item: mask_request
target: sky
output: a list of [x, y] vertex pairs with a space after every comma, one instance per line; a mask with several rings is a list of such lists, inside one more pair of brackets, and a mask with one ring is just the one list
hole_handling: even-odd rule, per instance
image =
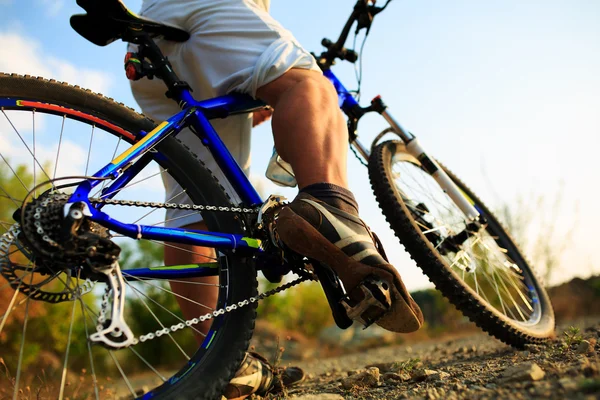
[[[427, 150], [464, 180], [493, 210], [508, 206], [513, 214], [526, 214], [532, 220], [525, 249], [531, 258], [535, 253], [534, 243], [540, 239], [558, 247], [568, 243], [550, 283], [555, 284], [571, 278], [600, 272], [600, 262], [594, 253], [600, 218], [598, 207], [600, 121], [600, 1], [512, 0], [494, 2], [469, 0], [393, 0], [385, 12], [377, 16], [364, 49], [362, 94], [363, 104], [379, 93], [402, 126], [417, 135]], [[82, 11], [73, 0], [0, 0], [0, 71], [43, 76], [90, 88], [137, 109], [121, 65], [126, 46], [120, 42], [99, 48], [80, 37], [69, 27], [69, 16]], [[271, 0], [271, 13], [310, 51], [321, 52], [321, 38], [336, 39], [354, 4], [353, 0]], [[410, 290], [430, 285], [393, 235], [373, 199], [366, 170], [349, 154], [350, 186], [357, 196], [363, 218], [381, 238], [393, 264], [400, 270]], [[273, 146], [269, 123], [256, 128], [252, 138], [253, 177], [262, 178]], [[364, 117], [359, 126], [359, 139], [367, 146], [386, 125], [379, 115]], [[349, 90], [356, 88], [355, 69], [351, 64], [335, 65], [334, 71]], [[293, 198], [296, 190], [284, 189], [263, 182], [263, 190]], [[124, 0], [134, 12], [141, 8], [141, 0]], [[552, 207], [558, 197], [560, 207]]]

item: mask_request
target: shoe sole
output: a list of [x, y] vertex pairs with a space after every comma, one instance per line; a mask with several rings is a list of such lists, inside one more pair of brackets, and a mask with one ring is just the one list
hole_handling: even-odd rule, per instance
[[375, 322], [383, 328], [390, 331], [402, 333], [409, 333], [417, 330], [423, 326], [423, 319], [419, 317], [413, 308], [420, 310], [406, 289], [398, 272], [391, 265], [370, 266], [359, 262], [346, 255], [343, 251], [328, 240], [315, 228], [303, 218], [288, 207], [280, 212], [277, 222], [277, 230], [281, 239], [290, 249], [306, 257], [311, 258], [333, 269], [342, 281], [348, 293], [368, 276], [373, 274], [391, 283], [392, 306], [390, 310], [381, 318]]

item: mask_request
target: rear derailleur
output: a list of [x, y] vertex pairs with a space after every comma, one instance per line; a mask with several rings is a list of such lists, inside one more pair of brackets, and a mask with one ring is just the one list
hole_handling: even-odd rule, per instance
[[[124, 319], [125, 295], [125, 283], [119, 267], [118, 260], [121, 250], [119, 246], [112, 241], [107, 229], [87, 218], [90, 214], [87, 204], [82, 202], [68, 203], [69, 195], [62, 193], [48, 191], [15, 213], [15, 219], [20, 220], [22, 227], [21, 239], [35, 256], [36, 264], [40, 273], [55, 273], [61, 270], [71, 274], [77, 271], [77, 276], [88, 280], [105, 282], [107, 285], [98, 318], [97, 332], [90, 336], [90, 341], [103, 345], [111, 349], [118, 349], [135, 344], [136, 340], [131, 330]], [[111, 307], [108, 315], [109, 302]]]

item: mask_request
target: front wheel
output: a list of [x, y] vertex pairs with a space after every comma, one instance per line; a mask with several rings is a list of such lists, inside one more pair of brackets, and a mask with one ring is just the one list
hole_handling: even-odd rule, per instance
[[480, 213], [484, 222], [480, 229], [473, 230], [461, 211], [416, 158], [408, 153], [404, 144], [396, 141], [386, 141], [375, 148], [369, 160], [369, 173], [372, 186], [379, 205], [395, 233], [415, 261], [435, 285], [464, 315], [489, 334], [512, 346], [521, 347], [529, 343], [542, 343], [553, 335], [555, 323], [553, 310], [548, 295], [531, 267], [507, 232], [477, 196], [449, 171], [445, 170], [453, 181]]

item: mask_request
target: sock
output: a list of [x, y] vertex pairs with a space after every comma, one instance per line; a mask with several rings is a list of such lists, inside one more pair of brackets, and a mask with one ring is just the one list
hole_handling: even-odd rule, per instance
[[350, 190], [334, 184], [326, 183], [315, 183], [317, 184], [312, 184], [301, 189], [300, 191], [308, 194], [322, 201], [327, 204], [349, 213], [358, 217], [358, 205], [354, 196]]

